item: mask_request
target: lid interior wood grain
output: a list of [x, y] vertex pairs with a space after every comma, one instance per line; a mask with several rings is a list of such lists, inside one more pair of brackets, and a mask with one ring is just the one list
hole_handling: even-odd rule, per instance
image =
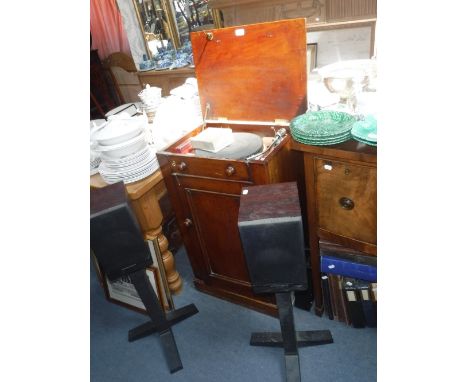
[[307, 98], [306, 83], [306, 42], [305, 19], [292, 19], [272, 22], [210, 30], [191, 33], [192, 47], [202, 109], [205, 114], [206, 103], [211, 105], [206, 119], [226, 118], [230, 120], [253, 121], [273, 121], [277, 119], [289, 120], [306, 111]]

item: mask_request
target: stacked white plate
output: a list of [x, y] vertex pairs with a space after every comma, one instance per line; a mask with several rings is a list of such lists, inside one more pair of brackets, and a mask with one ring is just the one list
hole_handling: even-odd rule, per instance
[[107, 123], [105, 119], [99, 119], [97, 120], [91, 120], [90, 123], [90, 175], [94, 175], [94, 174], [98, 173], [98, 167], [101, 161], [100, 156], [99, 158], [99, 153], [95, 152], [96, 143], [93, 138], [95, 133], [103, 126]]
[[110, 184], [121, 181], [125, 183], [131, 183], [145, 178], [156, 171], [159, 167], [154, 151], [146, 144], [144, 148], [131, 155], [118, 159], [108, 159], [103, 157], [100, 165], [99, 166], [99, 173], [106, 183]]
[[137, 117], [127, 118], [112, 119], [103, 127], [95, 133], [93, 137], [96, 144], [94, 151], [99, 153], [101, 161], [98, 170], [105, 182], [110, 184], [122, 181], [125, 183], [131, 183], [142, 179], [150, 175], [158, 169], [159, 165], [156, 159], [155, 152], [150, 149], [145, 138], [145, 134], [147, 122], [145, 118]]
[[98, 171], [99, 164], [101, 163], [101, 160], [99, 156], [97, 156], [91, 149], [90, 154], [90, 175], [93, 175], [97, 173]]

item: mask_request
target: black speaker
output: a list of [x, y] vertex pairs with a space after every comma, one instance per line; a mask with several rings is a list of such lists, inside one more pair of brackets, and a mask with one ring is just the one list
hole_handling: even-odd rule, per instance
[[238, 226], [245, 257], [251, 280], [254, 293], [273, 293], [307, 289], [306, 261], [305, 257], [302, 219], [297, 186], [295, 182], [282, 183], [254, 186], [243, 188], [240, 200]]
[[90, 208], [91, 212], [90, 223], [90, 241], [91, 247], [104, 272], [111, 281], [135, 271], [149, 266], [153, 263], [148, 245], [143, 239], [138, 222], [129, 204], [124, 183], [120, 182], [98, 189], [91, 189], [90, 198]]

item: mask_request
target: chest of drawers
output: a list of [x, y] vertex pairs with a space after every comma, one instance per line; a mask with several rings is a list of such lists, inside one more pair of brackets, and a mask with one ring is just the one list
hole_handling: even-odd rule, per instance
[[314, 292], [315, 310], [318, 315], [323, 314], [323, 305], [320, 280], [320, 244], [321, 240], [373, 256], [377, 255], [377, 149], [351, 140], [341, 144], [330, 146], [311, 146], [293, 142], [292, 148], [303, 153], [307, 209], [307, 215], [312, 277]]

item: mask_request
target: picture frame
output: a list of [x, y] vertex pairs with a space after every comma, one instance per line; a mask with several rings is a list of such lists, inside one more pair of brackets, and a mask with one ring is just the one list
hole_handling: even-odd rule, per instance
[[[131, 282], [128, 276], [120, 278], [111, 282], [104, 274], [103, 277], [103, 283], [105, 295], [108, 301], [141, 313], [146, 314], [146, 310], [135, 288]], [[167, 281], [160, 271], [160, 264], [162, 264], [162, 260], [159, 247], [155, 247], [155, 243], [151, 240], [147, 240], [153, 260], [153, 266], [146, 268], [146, 273], [160, 303], [164, 311], [169, 311], [173, 309], [173, 304], [171, 296], [168, 296], [169, 291], [164, 284]]]

